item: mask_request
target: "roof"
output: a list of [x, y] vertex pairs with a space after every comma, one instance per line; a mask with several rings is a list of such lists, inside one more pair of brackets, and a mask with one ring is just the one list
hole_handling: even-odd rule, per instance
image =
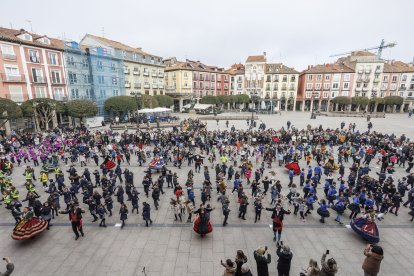
[[354, 70], [344, 65], [340, 64], [320, 64], [322, 65], [317, 65], [312, 67], [308, 69], [303, 71], [302, 74], [314, 74], [321, 73], [319, 74], [326, 73], [352, 73], [355, 71]]
[[401, 73], [402, 71], [400, 67], [396, 66], [393, 65], [395, 64], [385, 63], [384, 64], [383, 73]]
[[[23, 44], [26, 45], [39, 47], [44, 48], [53, 49], [63, 51], [64, 47], [64, 44], [62, 40], [54, 38], [51, 38], [44, 35], [40, 35], [28, 32], [26, 30], [22, 29], [20, 30], [5, 28], [0, 27], [0, 40], [2, 41], [6, 41]], [[20, 35], [26, 33], [32, 35], [33, 41], [30, 41], [24, 40], [18, 37]], [[50, 45], [42, 43], [43, 42], [37, 41], [36, 40], [44, 37], [47, 37], [50, 41]]]
[[300, 73], [293, 68], [283, 65], [282, 63], [275, 63], [273, 64], [266, 64], [265, 69], [265, 73], [268, 74], [273, 74], [271, 73], [278, 74], [298, 74]]
[[224, 73], [224, 72], [223, 68], [221, 68], [214, 66], [210, 66], [206, 65], [199, 61], [194, 61], [186, 59], [188, 60], [184, 61], [174, 61], [176, 62], [170, 64], [166, 67], [165, 71], [186, 70], [203, 72], [220, 73]]
[[363, 51], [353, 51], [351, 54], [351, 56], [376, 56], [376, 54], [372, 53], [373, 52]]
[[404, 73], [407, 72], [414, 72], [414, 67], [409, 65], [410, 64], [408, 64], [400, 61], [391, 62], [393, 63], [391, 64], [395, 67], [399, 68], [401, 73], [402, 72]]
[[256, 55], [254, 56], [248, 56], [247, 61], [246, 59], [246, 63], [249, 62], [266, 62], [266, 56], [264, 55]]
[[90, 34], [86, 34], [85, 37], [91, 37], [102, 42], [103, 43], [113, 48], [131, 52], [140, 54], [146, 56], [150, 56], [159, 58], [159, 56], [156, 56], [143, 51], [141, 48], [135, 48], [127, 45], [120, 42], [108, 39], [103, 37], [97, 36]]
[[245, 68], [243, 64], [239, 63], [237, 64], [233, 64], [230, 69], [225, 70], [225, 72], [231, 75], [243, 74], [244, 76], [245, 72]]

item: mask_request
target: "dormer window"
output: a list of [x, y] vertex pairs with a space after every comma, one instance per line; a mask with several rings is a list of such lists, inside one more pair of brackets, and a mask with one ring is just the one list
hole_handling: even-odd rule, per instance
[[50, 39], [46, 37], [42, 37], [44, 38], [40, 38], [39, 41], [43, 44], [50, 45]]
[[19, 38], [23, 40], [29, 41], [33, 41], [33, 39], [31, 35], [27, 33], [22, 34], [18, 35], [18, 39]]

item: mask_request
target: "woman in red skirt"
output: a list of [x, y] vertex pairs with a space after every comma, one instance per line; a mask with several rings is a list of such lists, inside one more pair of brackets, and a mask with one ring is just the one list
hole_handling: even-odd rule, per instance
[[33, 237], [41, 233], [46, 230], [48, 226], [48, 222], [46, 220], [42, 220], [38, 218], [33, 216], [33, 211], [28, 208], [30, 207], [25, 207], [23, 210], [22, 219], [15, 227], [11, 236], [14, 240], [25, 240]]
[[197, 214], [194, 222], [194, 226], [193, 228], [195, 232], [199, 234], [203, 237], [207, 234], [212, 232], [213, 228], [210, 222], [210, 213], [213, 209], [211, 208], [209, 203], [205, 208], [203, 204], [201, 204], [199, 209], [193, 213]]

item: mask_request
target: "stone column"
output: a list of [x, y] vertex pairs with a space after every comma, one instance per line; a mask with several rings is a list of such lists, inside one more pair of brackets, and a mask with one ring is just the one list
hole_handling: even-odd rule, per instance
[[312, 98], [310, 105], [310, 110], [308, 111], [312, 112], [313, 110], [313, 101], [314, 101]]
[[293, 109], [293, 111], [296, 111], [296, 98], [294, 98]]
[[327, 112], [331, 111], [329, 109], [330, 105], [330, 101], [328, 99], [327, 101], [326, 112]]

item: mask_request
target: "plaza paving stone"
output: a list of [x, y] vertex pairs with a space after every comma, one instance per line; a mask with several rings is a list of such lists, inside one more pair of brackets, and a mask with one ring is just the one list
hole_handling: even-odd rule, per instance
[[[220, 204], [213, 198], [211, 205], [217, 209], [212, 212], [213, 233], [202, 238], [192, 230], [192, 223], [174, 222], [174, 214], [169, 203], [173, 194], [171, 189], [165, 188], [166, 193], [161, 196], [160, 209], [156, 212], [151, 198], [146, 200], [141, 183], [144, 167], [138, 167], [134, 159], [131, 166], [121, 166], [132, 170], [135, 176], [135, 183], [141, 193], [140, 198], [140, 213], [143, 200], [151, 204], [154, 224], [147, 228], [143, 222], [141, 214], [129, 214], [126, 227], [122, 230], [114, 225], [119, 222], [119, 203], [114, 204], [114, 216], [107, 218], [108, 228], [99, 228], [97, 223], [93, 223], [89, 212], [85, 216], [84, 237], [75, 242], [67, 215], [59, 215], [53, 222], [51, 229], [29, 241], [13, 241], [10, 236], [13, 228], [14, 221], [8, 210], [1, 206], [0, 211], [0, 256], [10, 256], [16, 265], [14, 275], [121, 275], [143, 275], [144, 266], [147, 276], [160, 275], [204, 275], [208, 276], [222, 275], [223, 270], [219, 260], [235, 257], [236, 250], [241, 249], [247, 256], [252, 272], [256, 276], [256, 268], [253, 252], [258, 246], [267, 245], [272, 256], [272, 261], [269, 267], [270, 275], [276, 275], [277, 258], [271, 225], [270, 212], [263, 211], [261, 221], [254, 223], [254, 208], [251, 200], [245, 222], [237, 218], [236, 194], [230, 196], [230, 214], [227, 227], [220, 226], [223, 219]], [[286, 217], [282, 240], [291, 248], [293, 255], [291, 275], [298, 275], [302, 268], [306, 267], [310, 258], [320, 261], [321, 254], [328, 249], [339, 264], [339, 275], [363, 275], [361, 266], [364, 259], [363, 252], [366, 243], [350, 229], [336, 224], [332, 215], [324, 226], [318, 222], [319, 218], [315, 211], [304, 224], [293, 214]], [[409, 258], [414, 252], [414, 224], [409, 221], [408, 209], [402, 207], [398, 217], [391, 214], [386, 215], [384, 221], [378, 223], [381, 238], [380, 245], [384, 248], [385, 256], [379, 275], [414, 275], [414, 264]], [[316, 120], [309, 120], [310, 114], [297, 112], [283, 112], [282, 116], [276, 115], [258, 115], [270, 128], [279, 128], [286, 125], [286, 121], [290, 120], [294, 126], [300, 129], [308, 125], [338, 128], [342, 120], [347, 124], [354, 121], [360, 131], [365, 131], [367, 126], [366, 118], [334, 118], [320, 117]], [[409, 137], [414, 138], [414, 128], [413, 119], [409, 119], [406, 114], [388, 114], [386, 119], [372, 119], [374, 130], [386, 133], [405, 134]], [[15, 184], [21, 192], [21, 197], [25, 196], [23, 166], [15, 168], [13, 178]], [[287, 194], [287, 172], [274, 164], [272, 170], [276, 171], [283, 186], [283, 193]], [[179, 174], [179, 183], [184, 184], [189, 169], [185, 161], [181, 170], [168, 166]], [[195, 173], [196, 204], [200, 204], [200, 191], [203, 175]], [[225, 129], [225, 122], [208, 121], [208, 129]], [[234, 124], [237, 129], [247, 129], [246, 121], [230, 121], [230, 127]], [[37, 188], [43, 202], [47, 197], [37, 181]], [[406, 175], [402, 168], [397, 167], [395, 175], [399, 178]], [[379, 170], [372, 161], [372, 176]], [[265, 207], [270, 205], [270, 195], [264, 201]], [[89, 163], [89, 170], [93, 171], [97, 167]], [[232, 183], [228, 183], [229, 194], [232, 188]], [[252, 192], [244, 185], [248, 195]], [[324, 193], [319, 186], [318, 194]], [[349, 224], [349, 219], [345, 218], [345, 224]], [[84, 171], [77, 165], [78, 172]], [[38, 176], [40, 167], [35, 168]], [[0, 266], [0, 271], [4, 271], [4, 266]], [[286, 204], [286, 208], [294, 208]]]

